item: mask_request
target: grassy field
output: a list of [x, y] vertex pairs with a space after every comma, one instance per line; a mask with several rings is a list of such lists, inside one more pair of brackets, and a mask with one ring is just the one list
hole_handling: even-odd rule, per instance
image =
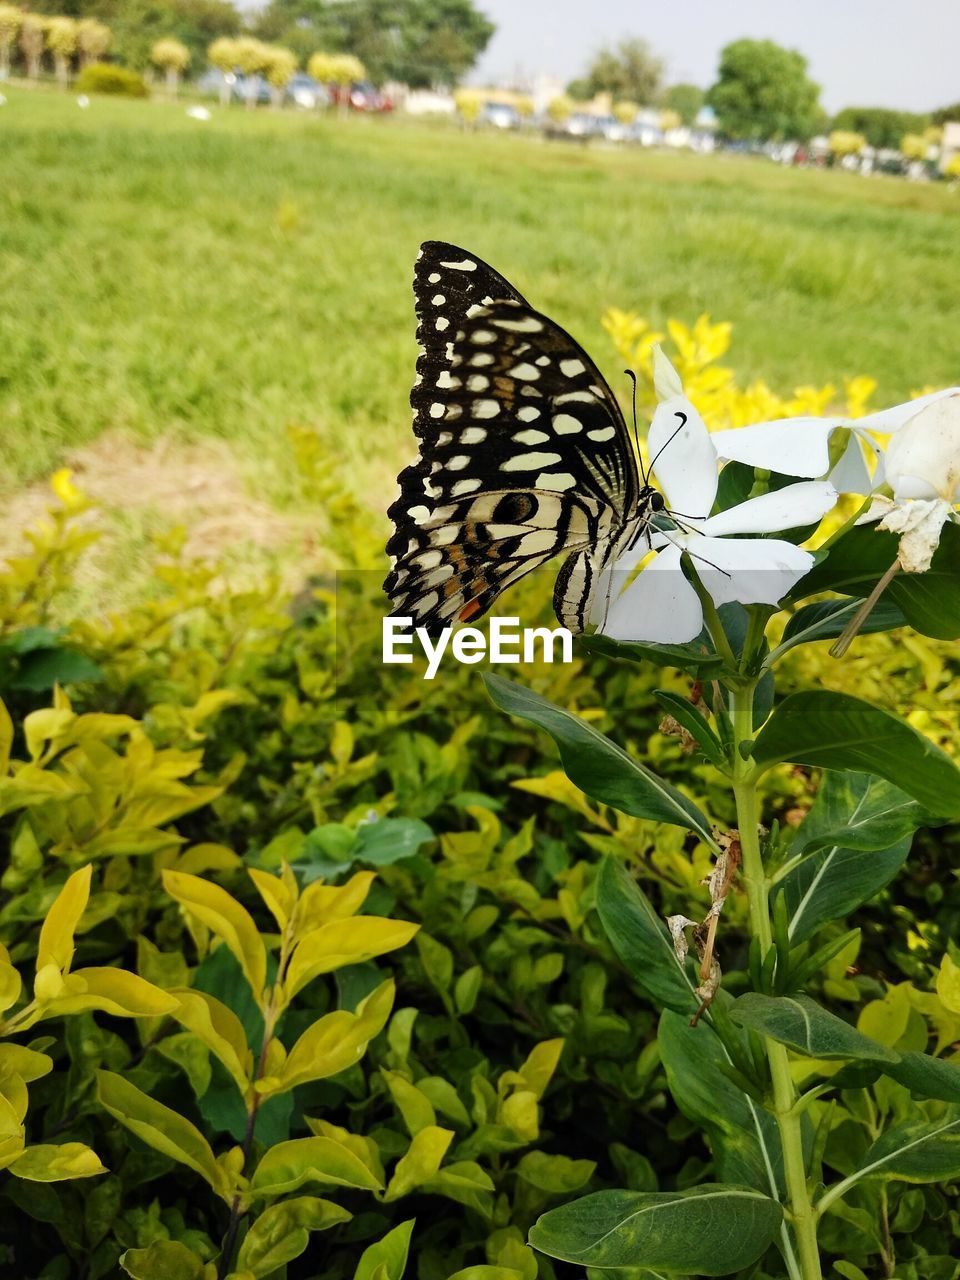
[[0, 114], [0, 415], [4, 494], [48, 471], [70, 449], [116, 430], [143, 440], [218, 438], [267, 494], [284, 500], [288, 423], [315, 425], [329, 445], [332, 457], [381, 510], [389, 497], [389, 476], [410, 450], [407, 396], [415, 354], [410, 276], [418, 241], [432, 236], [458, 241], [491, 260], [532, 299], [580, 337], [612, 376], [617, 359], [598, 319], [606, 306], [634, 307], [651, 320], [692, 319], [702, 310], [735, 323], [731, 362], [743, 380], [761, 375], [779, 389], [867, 372], [879, 379], [878, 404], [957, 378], [956, 282], [960, 277], [960, 199], [948, 190], [838, 174], [786, 171], [759, 160], [571, 148], [524, 137], [475, 136], [388, 119], [313, 119], [300, 114], [217, 112], [209, 124], [187, 119], [183, 106], [98, 99], [81, 112], [72, 96], [12, 89]]

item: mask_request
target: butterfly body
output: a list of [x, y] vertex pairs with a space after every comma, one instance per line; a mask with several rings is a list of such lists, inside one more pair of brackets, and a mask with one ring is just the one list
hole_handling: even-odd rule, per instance
[[582, 632], [606, 570], [644, 533], [654, 512], [664, 506], [660, 493], [640, 480], [627, 429], [614, 396], [590, 358], [568, 334], [532, 308], [503, 277], [473, 255], [443, 242], [426, 242], [416, 265], [415, 292], [421, 350], [411, 400], [421, 456], [399, 476], [401, 496], [389, 509], [396, 528], [386, 547], [394, 565], [384, 584], [397, 616], [409, 616], [428, 631], [482, 616], [506, 587], [560, 554], [567, 555], [554, 592], [554, 609], [562, 624]]

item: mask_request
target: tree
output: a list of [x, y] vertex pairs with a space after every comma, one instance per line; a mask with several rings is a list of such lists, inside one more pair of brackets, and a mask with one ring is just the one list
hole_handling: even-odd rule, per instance
[[47, 44], [54, 56], [56, 76], [63, 90], [67, 89], [69, 79], [70, 61], [77, 48], [77, 23], [70, 17], [55, 17], [47, 20], [46, 27]]
[[[270, 60], [270, 47], [263, 42], [250, 36], [242, 36], [235, 41], [235, 66], [249, 81], [267, 70]], [[247, 109], [254, 109], [257, 104], [256, 86], [251, 83], [245, 85], [244, 97]]]
[[859, 154], [868, 143], [863, 134], [845, 130], [833, 130], [829, 136], [829, 145], [831, 153], [837, 158], [842, 159], [847, 156]]
[[272, 105], [274, 109], [279, 109], [283, 102], [283, 91], [296, 71], [298, 63], [296, 55], [290, 50], [281, 46], [267, 46], [268, 57], [265, 69], [265, 75], [271, 87]]
[[173, 97], [177, 96], [180, 76], [190, 63], [190, 51], [183, 43], [171, 37], [166, 37], [156, 42], [152, 47], [150, 57], [152, 63], [164, 70], [168, 94]]
[[721, 130], [730, 138], [756, 140], [783, 139], [808, 139], [817, 128], [820, 87], [807, 76], [807, 61], [800, 53], [783, 48], [771, 40], [740, 39], [727, 45], [721, 52], [718, 80], [707, 93], [707, 101], [714, 108]]
[[559, 95], [551, 100], [547, 106], [547, 114], [554, 123], [561, 124], [568, 119], [574, 109], [574, 102], [568, 95]]
[[11, 52], [18, 33], [20, 29], [23, 15], [19, 9], [3, 2], [0, 6], [0, 78], [5, 78], [10, 74]]
[[230, 0], [56, 0], [57, 11], [73, 16], [93, 17], [109, 25], [113, 34], [112, 51], [116, 61], [143, 71], [150, 65], [153, 46], [162, 38], [175, 38], [188, 48], [193, 65], [202, 65], [208, 45], [219, 37], [239, 35], [242, 23], [241, 15]]
[[349, 89], [351, 84], [365, 79], [367, 73], [363, 63], [355, 56], [348, 54], [332, 54], [324, 52], [316, 52], [310, 58], [308, 65], [308, 73], [315, 79], [322, 83], [334, 86], [337, 90], [337, 99], [341, 115], [345, 115], [349, 104]]
[[454, 95], [455, 105], [464, 127], [473, 127], [476, 123], [483, 105], [483, 94], [475, 88], [459, 88]]
[[588, 69], [585, 81], [588, 98], [603, 92], [610, 93], [614, 99], [637, 101], [642, 104], [652, 103], [659, 93], [664, 69], [663, 60], [654, 54], [646, 40], [639, 38], [622, 39], [616, 46], [603, 49], [595, 55]]
[[901, 138], [899, 148], [905, 158], [909, 160], [927, 160], [930, 148], [930, 142], [921, 134], [907, 133]]
[[43, 52], [46, 44], [47, 35], [45, 21], [36, 14], [23, 13], [20, 31], [20, 43], [26, 63], [28, 79], [35, 80], [39, 77]]
[[84, 18], [77, 23], [76, 36], [76, 41], [80, 56], [81, 65], [86, 66], [95, 61], [99, 60], [109, 49], [112, 41], [112, 33], [109, 27], [95, 18]]
[[947, 123], [960, 121], [960, 102], [958, 102], [935, 110], [931, 113], [930, 118], [933, 125], [942, 125]]
[[271, 0], [257, 20], [256, 31], [262, 37], [280, 41], [304, 55], [317, 48], [352, 52], [364, 62], [368, 74], [377, 84], [389, 79], [404, 81], [412, 87], [452, 86], [469, 70], [488, 43], [496, 27], [474, 6], [473, 0]]
[[680, 118], [683, 124], [689, 126], [694, 124], [697, 116], [704, 103], [706, 93], [698, 86], [687, 83], [680, 83], [667, 87], [664, 91], [661, 98], [661, 105], [666, 109], [674, 111]]
[[848, 107], [837, 113], [832, 122], [832, 129], [862, 133], [870, 145], [879, 149], [898, 149], [902, 135], [908, 133], [922, 133], [929, 122], [929, 116], [886, 108], [860, 107]]
[[614, 104], [613, 109], [613, 114], [619, 122], [625, 125], [630, 125], [635, 121], [639, 110], [639, 106], [635, 101], [623, 100]]
[[231, 76], [238, 64], [238, 41], [230, 37], [222, 37], [212, 42], [207, 51], [207, 56], [210, 63], [222, 73], [222, 79], [220, 87], [220, 102], [223, 107], [228, 106], [231, 98], [231, 83], [227, 77]]

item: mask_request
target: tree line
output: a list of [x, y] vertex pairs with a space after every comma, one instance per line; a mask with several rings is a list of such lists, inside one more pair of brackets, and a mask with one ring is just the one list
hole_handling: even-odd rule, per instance
[[878, 107], [847, 107], [831, 118], [820, 102], [820, 86], [808, 75], [808, 59], [769, 40], [739, 39], [728, 44], [721, 52], [716, 82], [706, 90], [691, 84], [665, 85], [665, 63], [643, 38], [628, 38], [595, 53], [584, 75], [567, 85], [570, 99], [585, 101], [602, 92], [614, 99], [661, 107], [676, 113], [685, 124], [692, 124], [703, 104], [712, 107], [721, 133], [732, 140], [759, 141], [790, 139], [804, 141], [829, 129], [862, 136], [866, 143], [877, 148], [900, 148], [903, 137], [920, 138], [931, 127], [960, 118], [960, 102], [925, 114]]
[[[416, 86], [439, 85], [452, 87], [466, 74], [486, 47], [496, 28], [469, 0], [271, 0], [256, 13], [243, 12], [229, 0], [57, 0], [58, 18], [72, 21], [61, 30], [90, 31], [94, 22], [110, 31], [109, 43], [96, 57], [108, 56], [115, 62], [141, 72], [156, 64], [153, 55], [158, 43], [172, 39], [187, 50], [186, 66], [204, 66], [210, 44], [223, 38], [259, 42], [260, 46], [284, 50], [303, 65], [317, 49], [356, 56], [377, 84], [394, 78]], [[15, 64], [27, 74], [37, 74], [46, 51], [56, 58], [46, 30], [53, 19], [25, 13], [9, 1], [1, 7], [19, 15], [21, 22], [8, 15], [5, 28], [0, 27], [0, 51], [5, 47], [8, 64]], [[87, 57], [78, 43], [67, 56], [67, 60]], [[52, 37], [59, 44], [70, 43], [69, 35]], [[4, 47], [3, 29], [14, 30]], [[31, 52], [24, 52], [24, 32]]]

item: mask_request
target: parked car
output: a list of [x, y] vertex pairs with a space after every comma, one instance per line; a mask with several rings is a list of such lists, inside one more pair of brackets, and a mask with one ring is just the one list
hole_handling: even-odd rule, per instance
[[506, 103], [494, 102], [487, 102], [480, 111], [478, 118], [478, 123], [487, 125], [500, 129], [518, 129], [521, 125], [521, 116], [514, 106]]
[[371, 83], [367, 82], [360, 82], [351, 84], [349, 94], [349, 104], [352, 109], [357, 111], [379, 113], [393, 111], [393, 102]]
[[327, 89], [318, 81], [305, 73], [298, 72], [291, 79], [285, 87], [285, 97], [295, 105], [303, 109], [310, 110], [327, 106], [330, 101], [330, 95]]

